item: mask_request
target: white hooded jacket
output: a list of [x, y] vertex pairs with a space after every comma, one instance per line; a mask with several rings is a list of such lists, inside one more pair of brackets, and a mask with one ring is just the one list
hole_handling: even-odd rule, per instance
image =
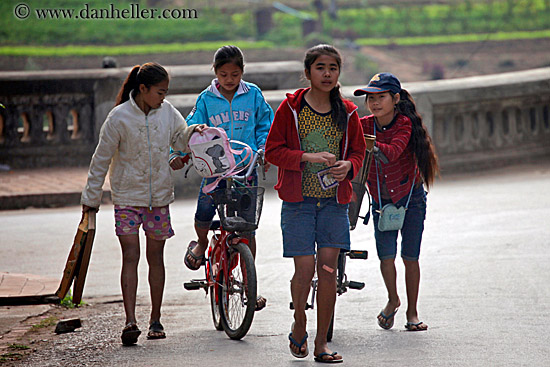
[[189, 153], [188, 142], [195, 126], [188, 127], [184, 118], [168, 101], [164, 101], [160, 108], [152, 109], [147, 116], [138, 106], [130, 93], [130, 99], [112, 109], [100, 130], [99, 141], [90, 164], [87, 183], [81, 197], [81, 204], [96, 208], [101, 204], [102, 188], [108, 169], [113, 204], [144, 207], [159, 207], [168, 205], [174, 201], [172, 174], [169, 162], [170, 147]]

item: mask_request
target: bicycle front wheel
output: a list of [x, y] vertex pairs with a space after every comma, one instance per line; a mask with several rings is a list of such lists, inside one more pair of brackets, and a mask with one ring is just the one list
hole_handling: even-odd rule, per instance
[[244, 337], [247, 333], [251, 325], [254, 316], [257, 293], [257, 283], [254, 259], [248, 246], [241, 242], [236, 245], [231, 246], [229, 250], [228, 264], [229, 269], [227, 278], [223, 272], [220, 276], [221, 289], [219, 302], [220, 302], [221, 323], [226, 334], [232, 339], [238, 340]]
[[207, 279], [213, 281], [213, 285], [210, 286], [208, 290], [210, 294], [210, 301], [213, 324], [214, 324], [216, 330], [220, 331], [224, 329], [221, 324], [221, 317], [219, 300], [221, 296], [221, 290], [222, 288], [219, 282], [216, 281], [218, 269], [219, 269], [219, 256], [217, 251], [208, 255], [209, 257], [206, 269], [207, 274]]

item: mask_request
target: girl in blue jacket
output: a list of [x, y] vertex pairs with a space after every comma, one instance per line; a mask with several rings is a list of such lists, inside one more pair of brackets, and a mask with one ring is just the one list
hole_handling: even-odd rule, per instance
[[[237, 46], [227, 45], [217, 50], [214, 56], [213, 66], [216, 77], [209, 86], [198, 97], [194, 107], [186, 119], [188, 125], [203, 124], [212, 127], [223, 128], [230, 139], [246, 143], [254, 150], [263, 149], [274, 117], [273, 110], [266, 101], [261, 91], [256, 85], [241, 80], [244, 70], [244, 58], [241, 50]], [[211, 222], [215, 214], [215, 208], [212, 198], [202, 192], [202, 187], [215, 179], [204, 179], [201, 185], [195, 216], [195, 229], [198, 237], [198, 241], [191, 241], [184, 259], [186, 266], [193, 270], [199, 269], [204, 259], [204, 254], [208, 244], [207, 236]], [[173, 152], [170, 163], [172, 169], [181, 169], [184, 165], [184, 160], [179, 152]], [[264, 308], [267, 300], [259, 296], [257, 302], [257, 310]], [[250, 245], [251, 252], [255, 257], [256, 249], [255, 237], [251, 236]]]

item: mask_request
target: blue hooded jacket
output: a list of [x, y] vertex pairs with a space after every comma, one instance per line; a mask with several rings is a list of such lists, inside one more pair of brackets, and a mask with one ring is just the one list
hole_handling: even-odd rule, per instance
[[[217, 87], [218, 81], [216, 77], [209, 86], [198, 97], [194, 107], [186, 119], [188, 125], [203, 124], [212, 127], [219, 127], [224, 129], [230, 139], [246, 143], [254, 150], [263, 149], [274, 117], [274, 113], [271, 107], [266, 101], [260, 89], [255, 84], [247, 82], [241, 80], [238, 88], [231, 102], [221, 95]], [[183, 152], [172, 152], [170, 159], [183, 155]], [[241, 149], [240, 145], [235, 145], [234, 149]]]

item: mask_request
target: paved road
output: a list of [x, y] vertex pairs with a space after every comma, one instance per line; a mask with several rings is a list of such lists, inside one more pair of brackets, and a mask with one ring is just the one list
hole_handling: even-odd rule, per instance
[[[546, 366], [550, 360], [550, 340], [548, 329], [550, 318], [550, 220], [550, 165], [547, 163], [469, 176], [448, 176], [438, 182], [428, 196], [428, 214], [421, 258], [422, 276], [419, 306], [421, 319], [431, 326], [427, 333], [409, 333], [402, 330], [405, 322], [405, 300], [402, 265], [398, 270], [403, 306], [396, 318], [396, 326], [390, 331], [381, 330], [376, 324], [376, 316], [385, 302], [385, 292], [378, 268], [371, 226], [357, 228], [352, 234], [353, 247], [368, 250], [371, 256], [367, 261], [348, 262], [348, 274], [351, 279], [367, 282], [364, 290], [348, 292], [337, 300], [335, 335], [331, 347], [343, 355], [347, 366]], [[212, 327], [208, 302], [203, 292], [185, 292], [180, 283], [197, 275], [182, 266], [182, 258], [186, 244], [192, 237], [193, 200], [178, 201], [171, 207], [176, 237], [168, 241], [166, 250], [167, 282], [163, 320], [169, 336], [165, 341], [147, 341], [143, 337], [136, 348], [122, 348], [118, 343], [118, 333], [123, 321], [121, 306], [117, 304], [111, 314], [84, 320], [82, 332], [61, 336], [56, 343], [58, 356], [71, 352], [63, 347], [67, 341], [83, 338], [101, 324], [110, 330], [104, 341], [109, 346], [97, 347], [96, 360], [88, 365], [129, 366], [187, 366], [210, 365], [222, 362], [226, 365], [255, 366], [261, 364], [277, 366], [315, 365], [311, 357], [299, 362], [288, 353], [288, 335], [292, 314], [288, 307], [292, 262], [282, 258], [279, 218], [280, 202], [273, 193], [267, 195], [258, 240], [259, 245], [257, 265], [261, 292], [269, 301], [268, 308], [256, 314], [250, 333], [240, 342], [230, 341], [223, 332], [216, 332]], [[0, 212], [0, 270], [60, 277], [80, 214], [78, 206], [60, 209], [34, 209]], [[120, 250], [114, 233], [111, 206], [105, 205], [98, 215], [98, 230], [84, 294], [85, 302], [99, 302], [107, 296], [119, 297]], [[145, 260], [140, 264], [139, 311], [141, 325], [146, 325], [148, 305]], [[315, 336], [315, 315], [310, 311], [309, 335]], [[64, 365], [60, 360], [47, 362], [43, 359], [31, 365]]]

